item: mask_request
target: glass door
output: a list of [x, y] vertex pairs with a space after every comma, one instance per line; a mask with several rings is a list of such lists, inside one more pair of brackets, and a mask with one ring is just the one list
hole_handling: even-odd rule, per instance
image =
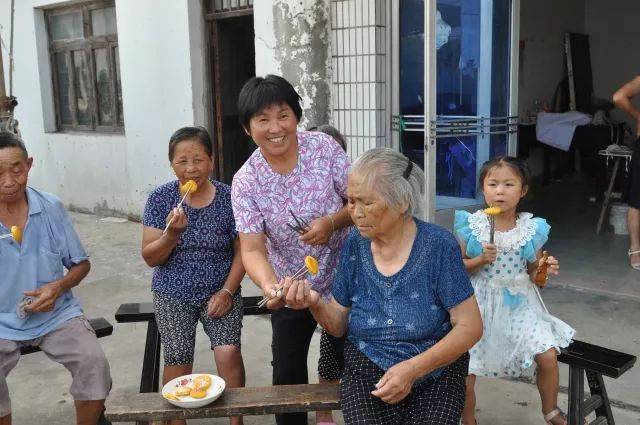
[[[481, 199], [477, 184], [478, 172], [483, 163], [491, 157], [507, 153], [508, 134], [515, 130], [516, 118], [509, 117], [511, 21], [511, 0], [426, 0], [431, 8], [435, 2], [435, 26], [431, 40], [435, 42], [434, 86], [429, 91], [435, 95], [435, 99], [430, 99], [435, 110], [435, 119], [426, 126], [435, 142], [435, 209], [456, 208], [480, 203]], [[399, 52], [400, 79], [399, 84], [399, 117], [395, 120], [400, 132], [400, 150], [419, 164], [428, 164], [425, 154], [426, 139], [424, 134], [425, 98], [425, 0], [401, 0], [399, 4], [400, 47]]]

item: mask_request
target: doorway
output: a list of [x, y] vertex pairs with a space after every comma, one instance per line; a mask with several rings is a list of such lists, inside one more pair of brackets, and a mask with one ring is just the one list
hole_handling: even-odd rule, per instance
[[244, 83], [255, 74], [254, 20], [252, 7], [231, 13], [214, 13], [209, 15], [211, 42], [211, 61], [213, 128], [215, 156], [214, 172], [215, 178], [230, 185], [234, 175], [254, 151], [256, 147], [240, 125], [237, 107], [238, 95]]
[[[429, 196], [435, 195], [435, 209], [440, 210], [475, 205], [481, 202], [477, 185], [478, 170], [488, 158], [507, 153], [509, 135], [516, 119], [510, 116], [511, 50], [512, 46], [511, 29], [512, 0], [399, 0], [399, 64], [400, 78], [397, 99], [400, 118], [400, 150], [418, 164], [431, 163], [431, 159], [425, 158], [425, 105], [432, 101], [435, 118], [428, 126], [435, 150], [433, 160], [435, 189]], [[429, 50], [433, 49], [432, 64], [435, 77], [428, 85], [434, 99], [425, 99], [425, 7], [433, 8], [435, 15], [435, 37]]]

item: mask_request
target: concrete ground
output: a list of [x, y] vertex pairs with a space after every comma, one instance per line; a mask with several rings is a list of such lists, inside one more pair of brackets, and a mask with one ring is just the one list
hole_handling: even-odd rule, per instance
[[[544, 208], [554, 228], [549, 250], [561, 260], [562, 276], [555, 279], [543, 293], [548, 309], [577, 329], [577, 338], [636, 355], [640, 352], [640, 273], [631, 271], [626, 262], [626, 239], [609, 234], [598, 236], [594, 235], [596, 207], [573, 211], [568, 223], [561, 212], [568, 204], [565, 200], [555, 200]], [[72, 218], [92, 258], [92, 272], [75, 292], [82, 301], [88, 317], [104, 316], [114, 324], [114, 334], [100, 340], [112, 367], [113, 394], [132, 394], [138, 391], [146, 324], [116, 324], [113, 316], [120, 303], [149, 301], [151, 271], [143, 262], [139, 254], [141, 227], [138, 223], [106, 221], [97, 216], [73, 213]], [[73, 402], [68, 392], [70, 377], [66, 370], [48, 360], [43, 353], [25, 355], [8, 379], [13, 403], [14, 424], [37, 424], [64, 425], [73, 423]], [[478, 418], [481, 424], [543, 424], [536, 387], [529, 382], [488, 379], [478, 379]], [[243, 320], [243, 354], [247, 370], [247, 386], [269, 385], [271, 380], [270, 325], [268, 317], [251, 316]], [[610, 397], [614, 400], [616, 423], [623, 425], [640, 424], [640, 366], [636, 367], [617, 380], [605, 379]], [[198, 335], [195, 371], [214, 372], [213, 357], [207, 345], [204, 334], [200, 331]], [[309, 357], [309, 369], [315, 382], [319, 337], [315, 335]], [[246, 417], [245, 424], [274, 424], [273, 417]], [[243, 283], [243, 295], [258, 295], [255, 286], [248, 280]], [[190, 421], [191, 424], [225, 424], [227, 419]], [[567, 386], [567, 367], [561, 364], [561, 385]], [[560, 406], [566, 406], [566, 394], [561, 394]]]

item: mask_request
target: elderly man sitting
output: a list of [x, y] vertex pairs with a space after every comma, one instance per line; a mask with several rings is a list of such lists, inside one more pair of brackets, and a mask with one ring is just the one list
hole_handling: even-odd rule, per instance
[[[111, 387], [109, 364], [83, 312], [80, 304], [71, 291], [89, 272], [90, 264], [86, 253], [61, 202], [54, 196], [27, 186], [28, 175], [33, 161], [28, 155], [24, 143], [14, 134], [0, 132], [0, 238], [0, 263], [1, 277], [0, 282], [0, 425], [11, 424], [11, 407], [6, 377], [20, 359], [20, 348], [27, 345], [38, 346], [50, 358], [64, 365], [71, 373], [73, 377], [70, 393], [74, 398], [78, 424], [96, 425], [104, 409], [104, 401]], [[20, 228], [22, 236], [10, 230]], [[64, 275], [63, 266], [69, 270]]]

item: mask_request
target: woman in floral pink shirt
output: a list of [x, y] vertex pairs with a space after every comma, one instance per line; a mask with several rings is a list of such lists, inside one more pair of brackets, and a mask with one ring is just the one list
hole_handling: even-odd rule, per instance
[[[308, 383], [307, 356], [310, 341], [317, 324], [308, 310], [297, 311], [285, 308], [283, 300], [274, 296], [284, 278], [293, 275], [303, 264], [305, 255], [317, 257], [320, 265], [318, 275], [307, 277], [315, 289], [328, 296], [337, 265], [338, 256], [351, 221], [345, 208], [347, 175], [349, 164], [346, 154], [330, 136], [319, 132], [297, 132], [297, 126], [302, 114], [299, 94], [283, 77], [269, 75], [264, 78], [255, 77], [246, 82], [239, 96], [238, 106], [241, 124], [259, 147], [235, 175], [232, 186], [232, 204], [237, 227], [240, 237], [243, 262], [250, 277], [262, 290], [265, 296], [274, 297], [266, 306], [273, 310], [272, 318], [273, 385]], [[306, 413], [276, 415], [277, 424], [307, 424]], [[307, 222], [308, 226], [303, 234], [299, 234], [290, 227], [297, 225], [293, 215]], [[332, 358], [343, 357], [336, 343], [322, 343], [322, 350], [334, 350]], [[332, 421], [330, 412], [318, 412], [318, 423]]]

